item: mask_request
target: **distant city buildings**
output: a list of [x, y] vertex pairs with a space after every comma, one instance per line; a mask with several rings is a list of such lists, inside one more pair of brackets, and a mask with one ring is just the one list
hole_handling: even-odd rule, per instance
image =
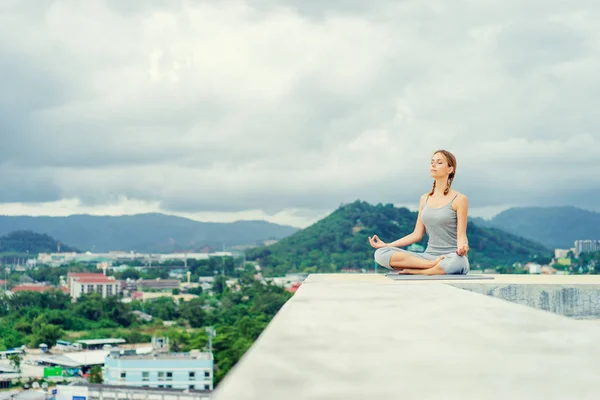
[[416, 243], [410, 244], [407, 248], [408, 251], [419, 252], [423, 252], [425, 251], [425, 247]]
[[68, 264], [73, 262], [93, 264], [95, 263], [99, 269], [105, 269], [112, 268], [113, 264], [136, 260], [142, 260], [149, 263], [160, 263], [166, 261], [180, 260], [183, 264], [187, 259], [198, 260], [205, 260], [211, 257], [230, 257], [235, 254], [231, 252], [197, 253], [185, 253], [152, 254], [116, 251], [112, 251], [107, 253], [93, 253], [89, 252], [83, 253], [75, 253], [71, 252], [65, 253], [40, 253], [34, 263], [39, 264], [57, 266]]
[[272, 283], [272, 284], [286, 288], [291, 288], [295, 286], [295, 284], [299, 283], [301, 284], [307, 278], [309, 274], [305, 273], [287, 273], [284, 277], [262, 278], [263, 281]]
[[596, 252], [600, 251], [600, 240], [577, 240], [573, 243], [575, 244], [574, 250], [575, 249], [574, 253], [578, 256], [583, 253], [592, 252]]

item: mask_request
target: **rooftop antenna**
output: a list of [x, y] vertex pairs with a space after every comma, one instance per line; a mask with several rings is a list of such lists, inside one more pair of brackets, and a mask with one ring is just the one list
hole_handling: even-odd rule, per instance
[[209, 343], [208, 342], [209, 350], [212, 354], [212, 340], [215, 335], [216, 337], [216, 332], [214, 328], [212, 327], [209, 327], [205, 328], [205, 330], [208, 335], [208, 339]]

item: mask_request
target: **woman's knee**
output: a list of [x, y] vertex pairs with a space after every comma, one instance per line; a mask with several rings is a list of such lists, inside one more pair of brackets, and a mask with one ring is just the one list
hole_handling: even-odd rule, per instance
[[440, 264], [440, 265], [448, 275], [453, 274], [467, 274], [469, 271], [469, 262], [467, 256], [460, 256], [457, 254], [450, 254], [445, 257]]
[[374, 253], [374, 258], [377, 263], [382, 266], [387, 268], [391, 268], [390, 265], [390, 261], [391, 257], [394, 252], [394, 250], [388, 247], [384, 247], [377, 249]]

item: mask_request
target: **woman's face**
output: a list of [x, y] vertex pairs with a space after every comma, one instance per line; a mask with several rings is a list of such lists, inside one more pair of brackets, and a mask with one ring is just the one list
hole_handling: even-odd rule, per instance
[[430, 175], [434, 178], [443, 178], [448, 176], [453, 170], [453, 168], [449, 166], [445, 157], [442, 153], [435, 153], [432, 157], [431, 161], [430, 170]]

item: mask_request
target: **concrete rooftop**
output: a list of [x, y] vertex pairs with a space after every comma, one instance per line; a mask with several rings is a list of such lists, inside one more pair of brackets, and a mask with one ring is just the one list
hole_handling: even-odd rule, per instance
[[[600, 375], [600, 324], [595, 320], [580, 320], [492, 297], [525, 292], [525, 297], [508, 300], [527, 302], [539, 295], [543, 298], [541, 305], [579, 298], [579, 290], [587, 290], [581, 305], [593, 311], [600, 300], [600, 276], [553, 276], [495, 275], [495, 280], [475, 281], [394, 281], [382, 275], [366, 274], [337, 274], [333, 275], [311, 275], [275, 317], [256, 342], [214, 392], [213, 400], [325, 399], [329, 400], [378, 399], [599, 399], [600, 395], [597, 379]], [[548, 296], [546, 289], [562, 292], [566, 286], [570, 296]]]

